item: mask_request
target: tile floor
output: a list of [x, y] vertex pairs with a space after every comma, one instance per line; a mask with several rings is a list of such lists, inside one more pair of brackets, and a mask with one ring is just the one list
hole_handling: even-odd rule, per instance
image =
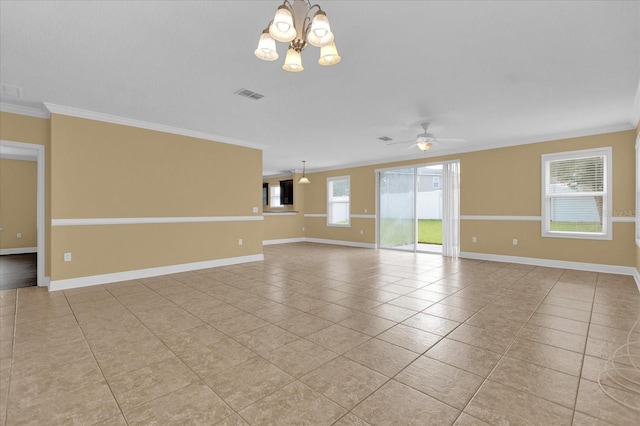
[[[1, 327], [0, 376], [0, 424], [158, 425], [292, 425], [414, 425], [563, 425], [639, 425], [640, 414], [609, 399], [595, 382], [606, 358], [624, 341], [640, 311], [640, 295], [632, 277], [468, 260], [453, 260], [434, 255], [303, 244], [265, 247], [266, 261], [50, 293], [39, 287], [0, 292]], [[610, 389], [629, 402], [640, 406], [639, 394], [626, 393], [611, 383]]]

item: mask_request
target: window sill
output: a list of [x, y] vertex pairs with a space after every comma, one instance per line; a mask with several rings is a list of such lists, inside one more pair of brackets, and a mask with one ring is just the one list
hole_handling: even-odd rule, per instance
[[576, 239], [599, 240], [612, 240], [612, 234], [594, 234], [584, 233], [562, 232], [543, 232], [542, 235], [543, 238], [547, 237], [554, 238]]

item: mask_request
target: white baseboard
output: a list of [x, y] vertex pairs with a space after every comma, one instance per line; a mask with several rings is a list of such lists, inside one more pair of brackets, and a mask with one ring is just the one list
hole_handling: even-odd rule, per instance
[[624, 275], [630, 275], [635, 277], [637, 284], [640, 279], [636, 268], [623, 266], [577, 262], [535, 258], [480, 253], [468, 252], [461, 252], [459, 256], [461, 258], [502, 262], [523, 264], [537, 266], [588, 271], [593, 272], [608, 273]]
[[368, 248], [375, 249], [376, 245], [373, 243], [366, 243], [349, 241], [337, 240], [324, 239], [312, 238], [306, 238], [305, 240], [306, 242], [315, 243], [335, 245], [354, 247], [363, 248]]
[[325, 239], [311, 238], [300, 237], [298, 238], [278, 239], [270, 240], [263, 240], [263, 246], [270, 245], [280, 244], [295, 243], [304, 242], [324, 244], [345, 246], [363, 248], [370, 248], [375, 249], [376, 245], [372, 243], [366, 243], [349, 241]]
[[291, 243], [306, 242], [306, 238], [302, 237], [301, 237], [296, 238], [275, 239], [271, 240], [263, 240], [263, 246], [269, 245], [284, 244]]
[[635, 269], [633, 275], [637, 286], [640, 292], [640, 271], [637, 269]]
[[48, 286], [50, 291], [55, 291], [110, 283], [151, 277], [210, 268], [252, 262], [263, 261], [265, 255], [261, 254], [252, 255], [198, 262], [143, 269], [137, 270], [106, 274], [51, 281]]
[[24, 247], [22, 248], [14, 248], [0, 249], [0, 255], [5, 255], [22, 254], [33, 253], [37, 253], [37, 247]]

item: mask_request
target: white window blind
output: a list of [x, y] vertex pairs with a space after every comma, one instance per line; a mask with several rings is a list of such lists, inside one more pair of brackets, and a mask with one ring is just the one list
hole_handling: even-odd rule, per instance
[[610, 207], [610, 167], [611, 149], [589, 150], [547, 155], [543, 155], [543, 235], [588, 238], [610, 238], [610, 219], [608, 211]]
[[349, 175], [344, 177], [333, 177], [327, 179], [327, 224], [330, 226], [350, 226], [350, 179]]
[[270, 207], [284, 207], [281, 203], [280, 196], [280, 187], [279, 185], [275, 185], [270, 187]]

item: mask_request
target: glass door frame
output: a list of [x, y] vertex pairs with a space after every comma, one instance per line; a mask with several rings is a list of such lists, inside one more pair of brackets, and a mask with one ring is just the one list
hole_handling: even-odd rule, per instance
[[[418, 240], [418, 219], [417, 214], [418, 208], [417, 204], [418, 190], [418, 169], [425, 167], [442, 165], [444, 170], [445, 165], [453, 163], [461, 163], [458, 158], [453, 160], [439, 161], [424, 163], [420, 163], [377, 169], [374, 170], [375, 176], [376, 208], [375, 245], [377, 249], [395, 250], [400, 251], [418, 253], [431, 253], [427, 251], [418, 250], [419, 245]], [[380, 242], [381, 211], [380, 206], [381, 197], [380, 196], [380, 174], [387, 171], [400, 170], [403, 169], [413, 169], [413, 195], [414, 199], [413, 203], [414, 213], [414, 235], [413, 250], [405, 249], [394, 247], [381, 247]]]

